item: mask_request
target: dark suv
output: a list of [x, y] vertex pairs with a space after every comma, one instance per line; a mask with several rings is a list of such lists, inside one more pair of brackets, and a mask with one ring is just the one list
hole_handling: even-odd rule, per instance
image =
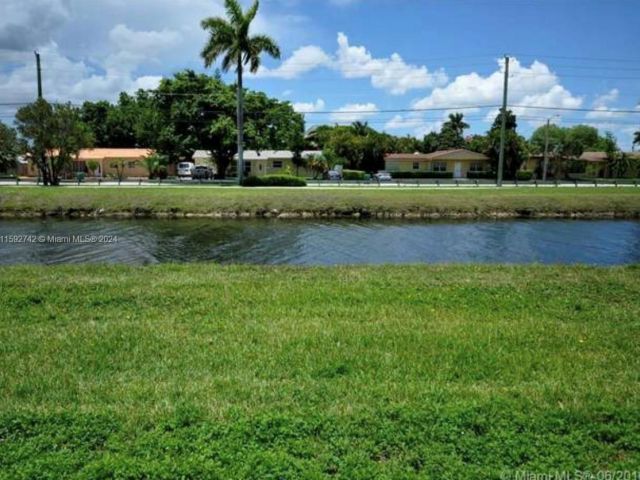
[[192, 172], [192, 179], [197, 180], [208, 180], [213, 178], [214, 176], [213, 172], [211, 168], [207, 166], [196, 166]]

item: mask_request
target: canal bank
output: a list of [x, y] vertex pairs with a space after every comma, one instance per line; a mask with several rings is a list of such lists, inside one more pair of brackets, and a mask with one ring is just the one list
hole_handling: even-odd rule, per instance
[[402, 219], [475, 218], [640, 218], [640, 189], [634, 187], [575, 189], [562, 188], [488, 189], [407, 190], [403, 189], [249, 189], [184, 187], [178, 189], [145, 187], [121, 189], [117, 187], [37, 188], [3, 187], [0, 191], [0, 217], [7, 218], [65, 217], [208, 218], [396, 218]]

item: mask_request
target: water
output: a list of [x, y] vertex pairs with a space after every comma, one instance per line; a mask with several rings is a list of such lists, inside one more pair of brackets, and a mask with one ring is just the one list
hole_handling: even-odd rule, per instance
[[[640, 262], [640, 221], [530, 220], [459, 222], [356, 221], [208, 220], [48, 220], [0, 220], [0, 264], [120, 263], [137, 265], [167, 262], [199, 262], [312, 265], [433, 263], [521, 263], [617, 265]], [[7, 237], [18, 235], [42, 236], [113, 235], [118, 239], [112, 243], [38, 243], [7, 243]]]

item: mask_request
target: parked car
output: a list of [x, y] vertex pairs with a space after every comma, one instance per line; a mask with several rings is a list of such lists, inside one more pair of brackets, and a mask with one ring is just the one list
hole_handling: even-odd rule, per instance
[[179, 177], [191, 177], [193, 173], [193, 171], [195, 167], [194, 163], [190, 162], [182, 162], [177, 165], [179, 166], [178, 167], [177, 172]]
[[339, 181], [342, 180], [342, 176], [339, 171], [334, 170], [330, 170], [332, 171], [328, 171], [326, 175], [327, 180]]
[[192, 175], [192, 179], [197, 180], [208, 180], [213, 178], [214, 176], [213, 172], [211, 168], [207, 166], [196, 166], [193, 170]]
[[374, 179], [378, 181], [379, 182], [389, 182], [393, 180], [393, 179], [390, 173], [385, 171], [379, 171], [378, 173], [374, 174]]

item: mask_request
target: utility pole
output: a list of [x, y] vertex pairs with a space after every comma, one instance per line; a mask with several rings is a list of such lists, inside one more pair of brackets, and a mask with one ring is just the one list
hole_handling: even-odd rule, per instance
[[43, 99], [42, 84], [41, 65], [39, 52], [35, 51], [34, 52], [36, 58], [37, 74], [38, 97], [38, 99]]
[[506, 139], [506, 123], [508, 96], [509, 61], [509, 56], [505, 55], [505, 62], [504, 83], [503, 94], [502, 117], [501, 133], [499, 158], [497, 184], [498, 188], [502, 186], [504, 166], [504, 154]]
[[545, 132], [545, 148], [544, 152], [543, 175], [543, 182], [546, 182], [547, 178], [548, 162], [548, 157], [549, 137], [550, 119], [547, 119], [546, 127]]

